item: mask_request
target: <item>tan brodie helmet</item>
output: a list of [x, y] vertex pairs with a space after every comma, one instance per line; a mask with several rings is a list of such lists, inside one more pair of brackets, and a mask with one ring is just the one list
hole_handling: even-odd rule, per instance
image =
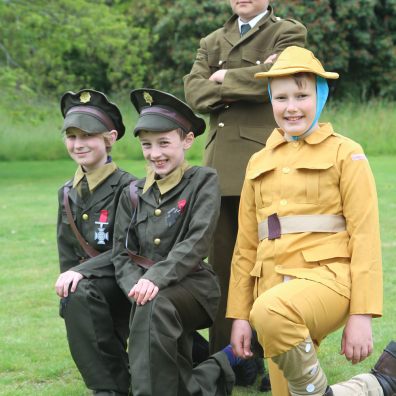
[[317, 95], [316, 100], [316, 112], [314, 121], [304, 134], [298, 137], [300, 139], [304, 137], [318, 121], [327, 99], [329, 91], [328, 85], [326, 79], [339, 79], [339, 74], [335, 72], [329, 72], [325, 71], [321, 63], [310, 50], [295, 46], [290, 46], [283, 50], [269, 71], [265, 72], [256, 73], [255, 78], [261, 79], [268, 78], [268, 93], [271, 100], [270, 78], [272, 78], [288, 76], [299, 73], [313, 73], [316, 77], [316, 91]]

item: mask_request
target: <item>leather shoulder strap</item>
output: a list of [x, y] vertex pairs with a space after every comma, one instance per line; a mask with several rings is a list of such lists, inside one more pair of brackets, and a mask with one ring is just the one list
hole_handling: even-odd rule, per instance
[[136, 183], [137, 185], [138, 180], [135, 180], [131, 182], [129, 186], [130, 196], [131, 202], [134, 209], [136, 209], [138, 205], [138, 201], [137, 188]]
[[73, 232], [82, 248], [89, 257], [95, 257], [101, 253], [95, 249], [91, 246], [89, 244], [83, 237], [77, 228], [73, 218], [70, 206], [68, 193], [70, 189], [68, 186], [64, 186], [63, 191], [63, 202], [65, 209], [68, 221]]

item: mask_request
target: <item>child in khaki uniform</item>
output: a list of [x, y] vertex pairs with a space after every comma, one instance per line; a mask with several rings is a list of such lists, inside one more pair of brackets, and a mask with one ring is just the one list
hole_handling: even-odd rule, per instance
[[328, 94], [326, 78], [338, 78], [338, 74], [327, 72], [309, 50], [290, 46], [281, 53], [270, 71], [256, 74], [256, 78], [270, 78], [268, 87], [275, 119], [280, 128], [274, 130], [267, 142], [266, 148], [252, 156], [246, 172], [239, 214], [239, 231], [233, 258], [227, 316], [234, 319], [232, 333], [232, 344], [237, 356], [250, 357], [251, 325], [257, 332], [258, 338], [270, 363], [270, 373], [273, 395], [343, 395], [394, 395], [396, 391], [396, 342], [391, 342], [371, 373], [359, 375], [348, 381], [330, 386], [317, 358], [316, 349], [325, 336], [345, 324], [342, 340], [342, 353], [354, 364], [364, 360], [372, 351], [371, 318], [382, 315], [382, 270], [377, 200], [374, 180], [367, 160], [362, 149], [357, 143], [334, 132], [330, 123], [319, 125], [318, 120]]
[[78, 165], [74, 178], [67, 182], [59, 191], [59, 209], [57, 229], [57, 238], [61, 273], [55, 285], [56, 291], [61, 300], [60, 313], [65, 322], [70, 350], [73, 358], [88, 388], [92, 389], [94, 394], [103, 396], [128, 394], [130, 383], [126, 346], [130, 308], [130, 303], [125, 297], [116, 282], [111, 257], [113, 229], [117, 206], [122, 189], [134, 179], [130, 174], [118, 168], [109, 155], [112, 145], [124, 135], [125, 129], [120, 111], [115, 104], [111, 103], [103, 93], [89, 89], [85, 89], [76, 93], [68, 92], [63, 95], [61, 101], [61, 110], [64, 117], [65, 144], [71, 157]]

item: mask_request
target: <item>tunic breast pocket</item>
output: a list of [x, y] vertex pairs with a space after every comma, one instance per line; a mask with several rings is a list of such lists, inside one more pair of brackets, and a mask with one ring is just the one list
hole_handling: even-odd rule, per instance
[[136, 220], [134, 226], [135, 234], [138, 236], [139, 240], [143, 240], [148, 237], [147, 236], [147, 223], [148, 216], [147, 212], [138, 212], [136, 218]]
[[260, 177], [257, 178], [256, 182], [255, 195], [255, 199], [257, 208], [263, 208], [271, 205], [274, 199], [274, 197], [277, 192], [276, 183], [275, 184], [276, 176], [276, 167], [274, 166], [266, 169], [261, 169]]
[[295, 176], [293, 179], [292, 195], [296, 203], [305, 204], [318, 204], [320, 201], [321, 188], [325, 187], [323, 180], [327, 178], [327, 174], [334, 165], [331, 163], [320, 163], [318, 164], [299, 164], [296, 168]]
[[220, 58], [220, 51], [216, 51], [212, 52], [209, 52], [208, 55], [208, 65], [212, 73], [218, 70], [223, 68], [223, 64], [225, 64], [225, 60]]
[[264, 63], [264, 62], [268, 56], [269, 56], [268, 51], [263, 51], [259, 49], [255, 48], [250, 48], [247, 47], [243, 48], [242, 56], [242, 60], [245, 66], [248, 65], [258, 65]]

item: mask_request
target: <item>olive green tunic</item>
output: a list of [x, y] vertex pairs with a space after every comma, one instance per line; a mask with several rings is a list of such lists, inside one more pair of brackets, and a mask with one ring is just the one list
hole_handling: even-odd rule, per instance
[[[129, 356], [132, 380], [132, 393], [138, 395], [221, 395], [230, 394], [234, 376], [224, 353], [219, 353], [192, 370], [192, 331], [210, 325], [216, 313], [220, 291], [216, 277], [209, 264], [204, 262], [218, 217], [220, 197], [216, 172], [210, 168], [193, 167], [186, 170], [177, 185], [162, 195], [156, 182], [144, 192], [145, 179], [138, 182], [138, 208], [134, 212], [128, 187], [123, 191], [117, 211], [113, 257], [117, 280], [126, 295], [140, 278], [148, 279], [161, 289], [152, 301], [140, 306], [133, 303], [130, 324]], [[140, 267], [127, 255], [126, 242], [128, 249], [157, 262], [147, 270]]]
[[[69, 201], [74, 221], [79, 231], [87, 242], [102, 254], [90, 259], [80, 245], [69, 224], [63, 202], [63, 185], [58, 192], [59, 204], [57, 234], [60, 268], [61, 272], [72, 270], [83, 274], [85, 278], [80, 281], [75, 292], [62, 299], [60, 312], [65, 320], [69, 345], [72, 356], [88, 388], [95, 390], [110, 390], [127, 394], [130, 382], [126, 349], [130, 304], [119, 288], [114, 277], [114, 268], [111, 261], [112, 238], [117, 205], [122, 189], [134, 179], [130, 174], [117, 168], [113, 163], [105, 164], [105, 172], [110, 173], [104, 180], [100, 180], [88, 199], [84, 201], [79, 195], [75, 180], [68, 181], [65, 185], [69, 188]], [[98, 237], [99, 222], [102, 209], [107, 211], [107, 224], [103, 225], [104, 230], [101, 237]]]

